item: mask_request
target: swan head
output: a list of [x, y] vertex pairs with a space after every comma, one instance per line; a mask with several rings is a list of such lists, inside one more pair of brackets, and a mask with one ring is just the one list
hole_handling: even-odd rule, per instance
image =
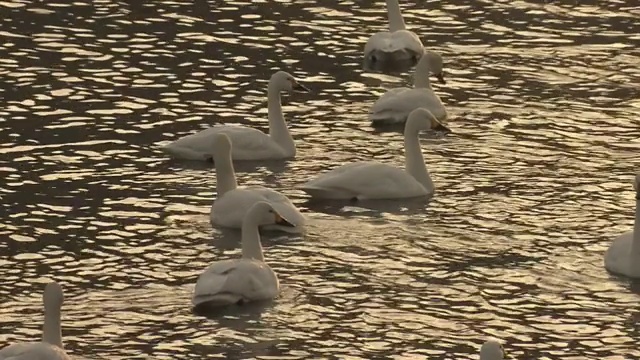
[[485, 342], [481, 347], [480, 352], [480, 360], [502, 360], [506, 358], [506, 354], [502, 345], [500, 342], [494, 339], [490, 339]]
[[306, 92], [311, 92], [308, 88], [301, 84], [290, 74], [284, 71], [279, 71], [272, 75], [269, 84], [273, 86], [280, 91], [293, 92], [293, 91]]
[[63, 291], [61, 285], [55, 282], [52, 282], [47, 284], [43, 293], [43, 301], [45, 309], [45, 312], [54, 311], [59, 311], [62, 305], [64, 298]]
[[229, 136], [223, 133], [217, 133], [212, 136], [214, 154], [230, 154], [232, 145]]
[[428, 66], [429, 72], [435, 75], [439, 82], [446, 85], [446, 81], [444, 77], [443, 68], [443, 60], [441, 55], [435, 52], [431, 51], [425, 51], [425, 52], [420, 61], [424, 64]]
[[284, 218], [276, 211], [272, 205], [268, 203], [263, 201], [259, 201], [254, 204], [247, 213], [246, 217], [252, 219], [261, 225], [270, 225], [274, 224], [287, 227], [294, 227], [296, 226]]
[[409, 115], [406, 122], [405, 129], [410, 129], [415, 132], [424, 131], [442, 131], [447, 133], [451, 132], [450, 128], [443, 124], [428, 110], [424, 108], [415, 108]]

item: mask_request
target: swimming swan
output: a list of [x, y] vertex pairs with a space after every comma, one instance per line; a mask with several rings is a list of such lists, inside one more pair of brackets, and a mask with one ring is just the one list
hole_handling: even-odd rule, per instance
[[59, 284], [53, 282], [46, 285], [43, 295], [44, 310], [45, 314], [43, 328], [42, 341], [34, 343], [19, 343], [13, 344], [0, 350], [0, 360], [69, 360], [72, 358], [66, 354], [63, 348], [61, 332], [61, 307], [64, 299], [62, 289]]
[[414, 75], [414, 88], [409, 88], [403, 87], [391, 89], [384, 94], [374, 103], [369, 112], [369, 118], [373, 125], [391, 124], [404, 123], [409, 115], [415, 108], [423, 107], [430, 111], [440, 122], [447, 118], [447, 113], [443, 104], [432, 88], [429, 78], [430, 73], [434, 73], [441, 83], [446, 83], [442, 70], [443, 66], [442, 57], [437, 53], [430, 51], [426, 51], [424, 56], [420, 60], [417, 65]]
[[270, 223], [262, 224], [266, 230], [278, 230], [289, 232], [300, 233], [304, 231], [305, 218], [285, 195], [271, 189], [259, 186], [254, 186], [238, 188], [233, 163], [231, 159], [232, 142], [226, 134], [219, 133], [212, 136], [214, 159], [217, 181], [217, 197], [212, 206], [210, 214], [210, 220], [213, 225], [234, 228], [241, 228], [244, 219], [248, 211], [256, 202], [263, 201], [268, 202], [280, 214], [292, 223], [295, 227], [283, 226]]
[[247, 212], [242, 224], [242, 258], [218, 261], [209, 266], [199, 277], [196, 283], [192, 300], [193, 306], [210, 305], [222, 306], [233, 304], [241, 304], [252, 301], [267, 300], [275, 298], [279, 292], [279, 282], [276, 274], [264, 261], [258, 226], [267, 223], [290, 227], [295, 226], [283, 218], [269, 203], [258, 201]]
[[501, 343], [494, 339], [490, 339], [485, 342], [481, 347], [480, 352], [480, 360], [502, 360], [506, 358], [506, 353]]
[[389, 27], [389, 31], [385, 31], [376, 33], [369, 38], [365, 46], [364, 52], [365, 60], [373, 62], [391, 62], [412, 60], [414, 63], [424, 54], [424, 47], [419, 37], [414, 33], [407, 30], [403, 19], [399, 5], [398, 0], [386, 0], [386, 4], [388, 15]]
[[604, 259], [605, 268], [612, 273], [632, 278], [640, 278], [640, 172], [636, 174], [634, 185], [636, 192], [636, 198], [635, 221], [633, 231], [622, 234], [613, 241], [606, 253]]
[[359, 162], [343, 165], [313, 179], [300, 187], [313, 198], [353, 200], [405, 198], [431, 195], [434, 191], [434, 185], [425, 164], [421, 150], [418, 135], [421, 130], [448, 130], [427, 110], [423, 108], [418, 108], [411, 113], [405, 125], [404, 135], [405, 153], [405, 170], [391, 165], [371, 161]]
[[232, 139], [234, 145], [232, 160], [269, 160], [293, 158], [296, 153], [296, 147], [283, 116], [281, 104], [280, 93], [284, 91], [290, 92], [295, 91], [309, 92], [308, 88], [299, 83], [290, 73], [279, 71], [271, 76], [268, 86], [268, 108], [269, 134], [250, 127], [234, 125], [224, 125], [214, 126], [194, 134], [185, 136], [160, 148], [166, 153], [175, 158], [187, 160], [212, 160], [213, 146], [212, 138], [214, 134], [224, 133]]

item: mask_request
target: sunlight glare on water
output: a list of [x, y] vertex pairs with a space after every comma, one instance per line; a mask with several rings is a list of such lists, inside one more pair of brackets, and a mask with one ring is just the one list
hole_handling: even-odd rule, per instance
[[[366, 117], [371, 104], [387, 89], [412, 84], [411, 73], [387, 75], [362, 71], [362, 51], [368, 36], [387, 27], [384, 1], [147, 1], [41, 2], [29, 0], [0, 0], [0, 77], [0, 173], [0, 255], [0, 344], [39, 339], [42, 320], [41, 291], [47, 281], [59, 281], [66, 291], [62, 314], [64, 346], [69, 354], [91, 359], [326, 358], [357, 359], [477, 359], [479, 346], [488, 337], [500, 338], [512, 359], [640, 359], [640, 285], [606, 273], [602, 255], [615, 236], [632, 229], [634, 209], [633, 174], [640, 169], [640, 125], [640, 7], [632, 0], [584, 3], [573, 1], [401, 1], [405, 21], [429, 49], [443, 54], [447, 85], [433, 84], [448, 110], [452, 135], [422, 138], [422, 149], [437, 191], [432, 201], [391, 202], [378, 206], [316, 205], [295, 187], [319, 173], [348, 162], [372, 159], [403, 166], [402, 134], [373, 130]], [[305, 236], [264, 235], [265, 259], [279, 276], [283, 292], [273, 304], [203, 317], [192, 313], [189, 301], [197, 276], [214, 260], [239, 256], [238, 232], [210, 228], [208, 216], [217, 183], [212, 166], [169, 161], [157, 146], [218, 123], [241, 123], [267, 131], [266, 85], [271, 74], [280, 69], [290, 72], [313, 91], [283, 96], [283, 108], [298, 149], [295, 161], [236, 166], [239, 185], [265, 185], [286, 193], [310, 220]]]

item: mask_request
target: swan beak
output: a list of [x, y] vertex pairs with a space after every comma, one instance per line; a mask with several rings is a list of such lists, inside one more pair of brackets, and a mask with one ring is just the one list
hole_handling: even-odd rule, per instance
[[446, 84], [446, 80], [445, 80], [443, 72], [439, 72], [441, 73], [435, 74], [435, 75], [437, 79], [438, 79], [440, 83], [445, 84]]
[[288, 227], [295, 227], [295, 225], [291, 223], [287, 220], [277, 213], [275, 213], [275, 224]]
[[303, 85], [299, 83], [296, 82], [293, 86], [293, 90], [301, 92], [307, 92], [307, 93], [311, 92], [311, 90]]
[[438, 122], [436, 126], [433, 129], [436, 131], [441, 131], [446, 133], [450, 133], [452, 132], [450, 128], [443, 124], [439, 122]]

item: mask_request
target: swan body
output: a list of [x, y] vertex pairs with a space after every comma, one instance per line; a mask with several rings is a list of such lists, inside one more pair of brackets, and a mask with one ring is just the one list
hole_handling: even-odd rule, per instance
[[633, 231], [627, 232], [615, 238], [605, 254], [604, 260], [605, 268], [612, 273], [632, 278], [636, 278], [640, 279], [640, 173], [637, 173], [635, 180], [636, 200], [635, 221]]
[[440, 55], [431, 51], [427, 51], [417, 64], [414, 76], [414, 88], [401, 87], [390, 89], [377, 100], [372, 106], [369, 112], [369, 118], [373, 125], [396, 124], [400, 124], [405, 122], [409, 114], [415, 109], [419, 107], [427, 108], [439, 121], [444, 121], [447, 117], [447, 112], [441, 100], [431, 87], [431, 83], [429, 79], [429, 74], [434, 73], [441, 83], [446, 83], [443, 76], [442, 69], [442, 59]]
[[419, 132], [423, 130], [447, 130], [427, 109], [419, 108], [413, 111], [405, 125], [405, 158], [406, 166], [404, 170], [391, 165], [370, 161], [347, 164], [334, 169], [311, 180], [299, 187], [313, 198], [344, 200], [360, 200], [406, 198], [432, 195], [434, 191], [434, 185], [424, 163], [418, 137]]
[[214, 159], [217, 181], [217, 198], [211, 207], [210, 218], [212, 225], [233, 228], [241, 228], [244, 218], [251, 207], [258, 202], [267, 202], [280, 214], [293, 224], [293, 227], [270, 223], [260, 224], [263, 229], [299, 233], [304, 232], [305, 218], [286, 196], [274, 190], [260, 186], [242, 187], [237, 186], [233, 164], [231, 157], [232, 148], [235, 146], [226, 134], [220, 133], [213, 136], [214, 146]]
[[60, 323], [60, 316], [61, 306], [63, 302], [63, 294], [61, 286], [56, 283], [49, 283], [45, 288], [43, 296], [43, 300], [45, 311], [42, 340], [41, 342], [21, 343], [13, 344], [0, 350], [0, 360], [68, 360], [72, 359], [64, 352], [62, 341]]
[[424, 54], [424, 47], [419, 37], [414, 33], [407, 30], [399, 7], [398, 0], [387, 0], [386, 2], [389, 24], [389, 31], [378, 32], [372, 35], [368, 40], [365, 46], [364, 52], [365, 60], [373, 62], [403, 62], [409, 60], [414, 61], [413, 65]]
[[494, 339], [489, 339], [481, 346], [480, 353], [480, 360], [502, 360], [506, 358], [506, 354], [502, 345], [500, 342]]
[[202, 305], [215, 306], [222, 306], [234, 304], [243, 304], [248, 302], [274, 299], [279, 293], [279, 282], [276, 274], [264, 261], [258, 228], [260, 224], [269, 223], [292, 227], [290, 222], [279, 214], [276, 209], [267, 202], [258, 201], [247, 212], [242, 225], [242, 258], [219, 261], [212, 264], [198, 277], [192, 299], [193, 306], [197, 307]]
[[161, 150], [177, 159], [206, 161], [213, 159], [213, 138], [216, 134], [224, 133], [231, 139], [234, 145], [232, 156], [232, 160], [274, 160], [291, 158], [295, 157], [296, 151], [295, 144], [287, 127], [282, 111], [280, 93], [284, 91], [301, 91], [308, 92], [309, 90], [288, 73], [283, 71], [279, 71], [271, 76], [268, 87], [268, 105], [269, 135], [256, 129], [238, 125], [220, 125], [211, 127], [194, 134], [190, 134], [162, 147]]

